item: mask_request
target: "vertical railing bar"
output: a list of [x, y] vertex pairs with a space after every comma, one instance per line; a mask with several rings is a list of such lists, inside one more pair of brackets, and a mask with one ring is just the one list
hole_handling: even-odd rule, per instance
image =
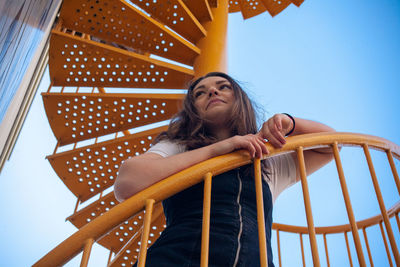
[[377, 178], [372, 161], [368, 146], [367, 144], [363, 144], [363, 148], [368, 164], [371, 176], [376, 194], [383, 219], [391, 247], [394, 257], [397, 266], [400, 266], [400, 257], [396, 242], [395, 241], [394, 236], [389, 219], [384, 202]]
[[109, 257], [108, 258], [107, 265], [108, 267], [111, 261], [112, 255], [113, 252], [112, 249], [110, 249]]
[[74, 215], [76, 213], [80, 203], [80, 195], [77, 199], [77, 200], [74, 210]]
[[351, 255], [349, 243], [347, 235], [347, 232], [344, 232], [344, 233], [346, 244], [348, 255], [350, 266], [353, 267], [353, 265]]
[[384, 242], [385, 248], [388, 258], [390, 266], [394, 266], [393, 265], [389, 249], [386, 238], [382, 224], [382, 221], [380, 221], [379, 224], [381, 232], [382, 238]]
[[372, 257], [369, 244], [366, 231], [364, 226], [362, 229], [364, 237], [365, 242], [367, 249], [369, 259], [371, 267], [373, 267], [374, 266]]
[[281, 267], [282, 266], [281, 257], [280, 240], [280, 236], [279, 232], [281, 231], [277, 230], [276, 231], [277, 235], [277, 239], [278, 253], [279, 267]]
[[92, 246], [94, 242], [94, 239], [90, 238], [85, 241], [83, 253], [81, 262], [80, 267], [86, 267], [88, 264], [89, 259], [91, 251]]
[[356, 249], [358, 259], [360, 266], [366, 266], [364, 255], [362, 249], [361, 243], [355, 218], [351, 203], [349, 194], [345, 178], [341, 161], [339, 153], [338, 144], [335, 140], [332, 146], [335, 160], [339, 178], [342, 192], [345, 203], [348, 216], [350, 224], [354, 242]]
[[323, 234], [323, 235], [325, 250], [326, 254], [327, 266], [330, 267], [329, 255], [328, 250], [326, 235], [326, 233]]
[[53, 155], [56, 154], [59, 147], [60, 143], [58, 140], [57, 143], [53, 153]]
[[208, 265], [209, 251], [209, 242], [210, 220], [211, 198], [212, 175], [213, 174], [209, 172], [205, 174], [204, 181], [204, 188], [203, 211], [202, 233], [201, 248], [201, 259], [200, 266], [203, 267], [207, 267]]
[[262, 188], [261, 165], [261, 161], [258, 157], [254, 161], [255, 186], [256, 192], [257, 215], [258, 229], [259, 242], [260, 262], [261, 267], [267, 267], [268, 265], [267, 249], [266, 240], [265, 219], [264, 214], [263, 195]]
[[146, 199], [145, 215], [143, 223], [143, 232], [142, 234], [140, 248], [138, 260], [138, 267], [144, 267], [145, 265], [147, 251], [148, 239], [150, 232], [150, 228], [152, 212], [153, 212], [153, 207], [155, 200], [153, 199]]
[[400, 231], [400, 220], [398, 214], [399, 213], [395, 213], [395, 216], [398, 228], [399, 228], [399, 233]]
[[301, 146], [297, 148], [298, 165], [299, 165], [301, 181], [302, 188], [305, 207], [307, 222], [310, 241], [310, 246], [311, 246], [313, 262], [314, 266], [320, 266], [317, 243], [316, 238], [315, 229], [312, 215], [311, 206], [311, 202], [308, 188], [306, 171], [305, 167], [305, 163], [303, 151], [303, 147]]
[[394, 163], [393, 156], [391, 150], [387, 150], [386, 152], [387, 156], [392, 172], [396, 185], [399, 194], [400, 196], [400, 181], [399, 176]]
[[45, 92], [49, 93], [52, 87], [53, 83], [54, 82], [51, 82], [48, 87], [47, 91]]
[[305, 267], [305, 259], [304, 250], [303, 239], [302, 235], [304, 234], [301, 233], [299, 234], [300, 238], [301, 249], [302, 261], [303, 267]]

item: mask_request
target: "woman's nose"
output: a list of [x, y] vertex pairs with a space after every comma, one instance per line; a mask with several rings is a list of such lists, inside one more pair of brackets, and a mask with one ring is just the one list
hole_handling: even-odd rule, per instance
[[215, 87], [211, 87], [209, 90], [209, 96], [210, 98], [213, 94], [218, 95], [218, 91]]

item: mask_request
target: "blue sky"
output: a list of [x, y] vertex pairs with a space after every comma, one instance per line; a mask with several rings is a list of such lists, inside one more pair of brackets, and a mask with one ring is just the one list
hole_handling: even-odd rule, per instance
[[[400, 145], [400, 1], [324, 1], [306, 0], [300, 8], [291, 6], [273, 19], [267, 13], [244, 21], [239, 13], [230, 15], [228, 38], [228, 70], [231, 75], [244, 83], [251, 97], [266, 110], [266, 118], [278, 112], [286, 112], [293, 115], [326, 123], [338, 131], [370, 134], [388, 139]], [[72, 214], [76, 200], [55, 174], [45, 157], [53, 152], [56, 142], [46, 118], [41, 97], [37, 94], [10, 160], [6, 164], [0, 176], [2, 219], [0, 223], [0, 264], [7, 266], [29, 266], [76, 230], [65, 218]], [[309, 178], [315, 225], [332, 225], [348, 222], [334, 165], [330, 164]], [[346, 177], [357, 219], [364, 219], [377, 214], [379, 209], [373, 191], [371, 181], [361, 149], [345, 148], [341, 153]], [[300, 185], [296, 184], [279, 197], [274, 209], [274, 221], [283, 223], [306, 225]], [[371, 152], [387, 206], [393, 205], [399, 198], [384, 155], [378, 152]], [[342, 236], [328, 237], [331, 266], [348, 266], [345, 244]], [[386, 265], [385, 254], [378, 227], [368, 231], [370, 242], [375, 239], [373, 252], [374, 262]], [[300, 254], [284, 252], [284, 266], [297, 266], [301, 264]], [[299, 251], [298, 238], [283, 234], [280, 239], [293, 251]], [[108, 257], [101, 248], [95, 247], [94, 252], [99, 260], [91, 260], [90, 266], [104, 265]], [[325, 265], [324, 248], [320, 246], [321, 264]], [[392, 224], [398, 243], [400, 239], [397, 226]], [[357, 262], [354, 249], [352, 249], [353, 264]], [[67, 266], [76, 266], [78, 261], [73, 261]], [[304, 238], [304, 245], [308, 247], [308, 239]], [[400, 171], [400, 163], [396, 160], [396, 166]], [[47, 86], [39, 89], [45, 91]]]

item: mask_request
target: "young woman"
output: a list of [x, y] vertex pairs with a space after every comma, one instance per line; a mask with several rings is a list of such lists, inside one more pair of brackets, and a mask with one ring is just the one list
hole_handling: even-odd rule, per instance
[[[335, 131], [331, 128], [318, 122], [293, 117], [287, 114], [276, 114], [262, 125], [258, 131], [255, 112], [250, 100], [236, 81], [226, 74], [214, 71], [194, 81], [190, 86], [181, 111], [171, 121], [168, 130], [160, 135], [153, 146], [145, 154], [126, 160], [120, 169], [115, 185], [115, 193], [118, 200], [122, 201], [153, 184], [171, 175], [202, 161], [240, 149], [247, 150], [252, 157], [260, 157], [268, 152], [264, 143], [266, 139], [277, 149], [285, 144], [285, 137], [289, 135]], [[210, 233], [209, 266], [260, 266], [259, 257], [257, 219], [254, 177], [251, 166], [243, 166], [212, 178]], [[159, 238], [148, 251], [146, 266], [200, 266], [201, 231], [203, 200], [203, 184], [201, 183], [185, 190], [163, 201], [164, 211], [168, 225]], [[268, 265], [273, 267], [271, 243], [272, 206], [279, 193], [299, 180], [299, 174], [295, 152], [265, 159], [262, 165], [264, 202], [267, 242]], [[304, 151], [307, 174], [310, 174], [329, 162], [333, 158], [329, 149], [317, 149]]]

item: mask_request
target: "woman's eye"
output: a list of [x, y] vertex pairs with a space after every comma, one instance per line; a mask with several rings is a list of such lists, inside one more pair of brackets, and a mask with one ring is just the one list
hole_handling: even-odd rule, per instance
[[226, 89], [224, 88], [231, 89], [231, 86], [230, 86], [226, 84], [223, 85], [219, 88], [222, 89]]
[[204, 93], [204, 91], [199, 91], [195, 93], [195, 97], [197, 98], [198, 97]]

